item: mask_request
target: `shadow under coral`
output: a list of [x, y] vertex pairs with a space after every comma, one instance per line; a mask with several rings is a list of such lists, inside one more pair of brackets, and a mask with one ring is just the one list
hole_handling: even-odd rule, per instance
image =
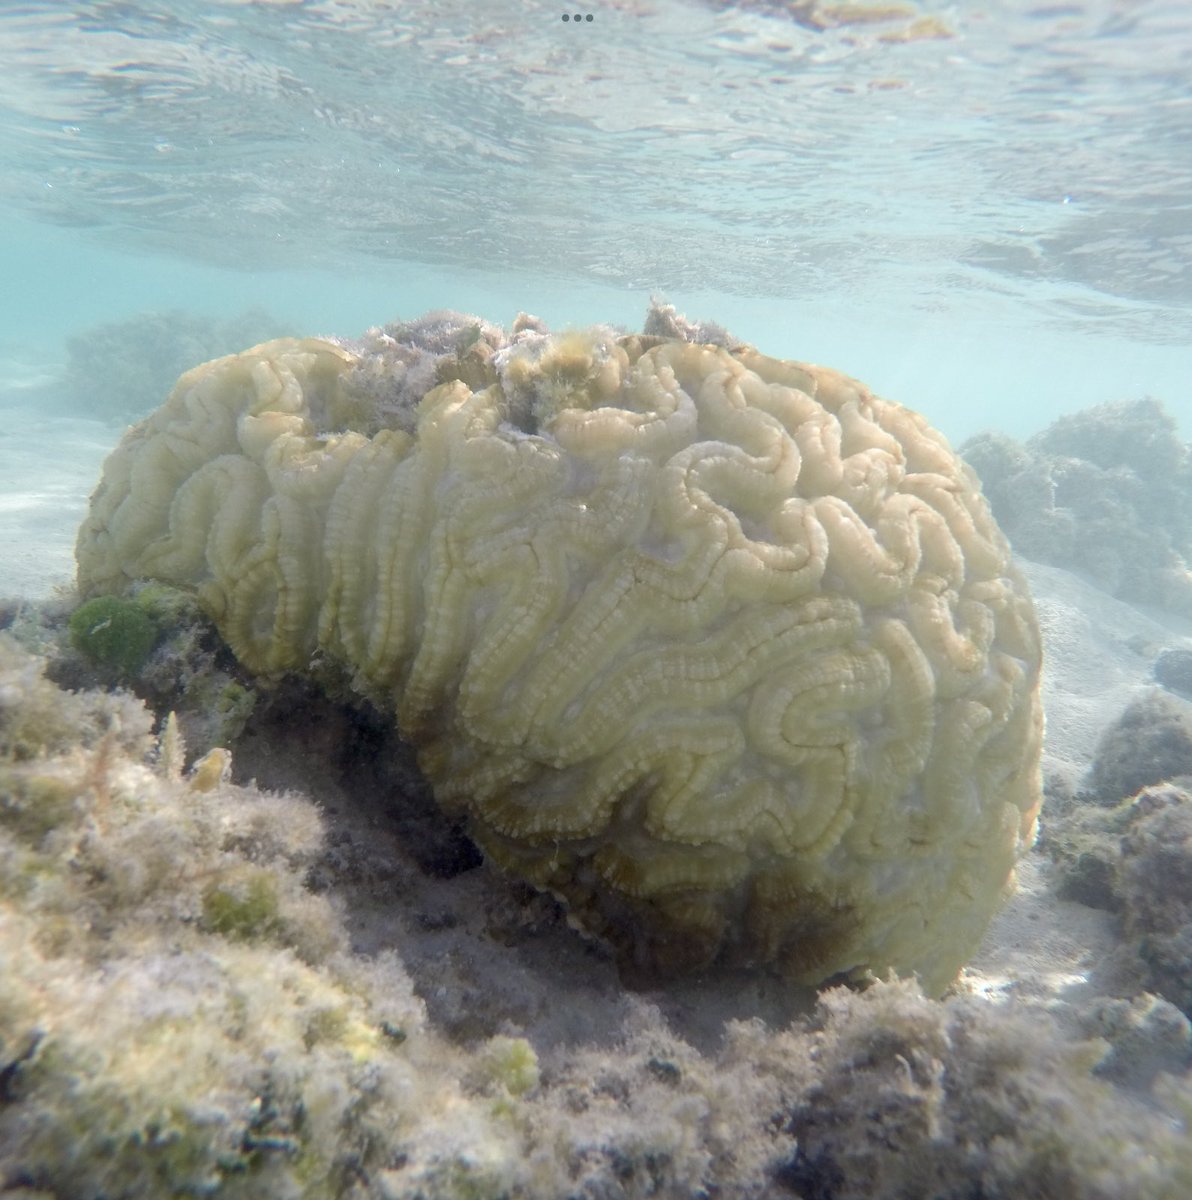
[[290, 679], [262, 699], [233, 750], [233, 778], [271, 790], [297, 789], [317, 801], [327, 827], [326, 849], [308, 874], [308, 885], [337, 899], [355, 951], [371, 955], [395, 944], [433, 1019], [456, 1038], [479, 1039], [511, 1026], [534, 1030], [538, 1045], [602, 1042], [620, 1037], [628, 989], [658, 1005], [679, 1035], [708, 1051], [720, 1043], [725, 1020], [759, 1017], [779, 1026], [814, 1006], [815, 989], [793, 988], [770, 970], [717, 971], [664, 982], [651, 975], [627, 978], [608, 950], [569, 927], [564, 909], [551, 898], [484, 865], [480, 854], [459, 824], [444, 817], [417, 765], [414, 751], [396, 732], [391, 718], [367, 704], [340, 705], [306, 682]]

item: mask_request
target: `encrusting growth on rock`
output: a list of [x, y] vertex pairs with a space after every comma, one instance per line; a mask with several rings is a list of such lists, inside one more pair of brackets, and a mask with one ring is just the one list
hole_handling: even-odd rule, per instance
[[265, 679], [309, 671], [313, 660], [339, 664], [360, 693], [395, 713], [445, 811], [466, 816], [471, 835], [498, 866], [565, 900], [577, 925], [612, 944], [626, 962], [665, 973], [723, 962], [776, 964], [800, 982], [859, 972], [917, 972], [931, 992], [947, 986], [977, 942], [1033, 831], [1040, 797], [1039, 636], [1031, 602], [971, 472], [922, 418], [833, 370], [770, 358], [716, 330], [706, 342], [669, 310], [655, 309], [647, 335], [620, 335], [602, 327], [554, 335], [522, 316], [511, 333], [453, 313], [370, 333], [361, 343], [286, 338], [195, 368], [110, 457], [78, 541], [79, 586], [85, 595], [121, 594], [144, 578], [192, 591], [243, 665]]

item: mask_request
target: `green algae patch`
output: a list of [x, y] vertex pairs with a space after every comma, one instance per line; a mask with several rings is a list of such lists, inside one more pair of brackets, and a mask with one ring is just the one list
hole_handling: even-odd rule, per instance
[[503, 1086], [511, 1096], [520, 1096], [538, 1086], [540, 1080], [538, 1059], [532, 1045], [524, 1038], [499, 1035], [490, 1039], [487, 1045], [485, 1057], [492, 1079]]
[[70, 617], [69, 628], [72, 644], [94, 662], [116, 669], [122, 676], [133, 677], [142, 669], [157, 641], [161, 629], [140, 603], [111, 596], [101, 596], [83, 603]]
[[271, 878], [263, 872], [253, 874], [240, 884], [214, 884], [205, 891], [202, 899], [204, 923], [211, 932], [239, 940], [249, 940], [272, 935], [280, 929], [279, 903], [276, 888]]

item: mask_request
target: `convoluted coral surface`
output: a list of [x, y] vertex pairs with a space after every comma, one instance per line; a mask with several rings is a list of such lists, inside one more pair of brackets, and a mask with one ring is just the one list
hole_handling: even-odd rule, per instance
[[602, 328], [554, 336], [522, 317], [511, 335], [448, 313], [349, 344], [317, 339], [275, 341], [187, 372], [161, 410], [133, 430], [109, 460], [78, 542], [79, 584], [87, 595], [122, 591], [141, 577], [192, 589], [242, 663], [265, 678], [339, 663], [360, 692], [394, 710], [445, 810], [465, 814], [475, 840], [502, 867], [566, 900], [576, 921], [635, 963], [670, 971], [724, 961], [777, 963], [800, 981], [861, 969], [918, 971], [931, 990], [946, 985], [977, 941], [1033, 828], [1039, 800], [1039, 638], [1031, 603], [971, 473], [921, 417], [831, 370], [768, 358], [748, 347], [692, 343], [656, 309], [651, 325], [673, 336], [621, 336]]

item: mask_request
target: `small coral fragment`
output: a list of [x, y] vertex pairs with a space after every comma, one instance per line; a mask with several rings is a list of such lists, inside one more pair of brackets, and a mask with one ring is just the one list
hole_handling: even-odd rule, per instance
[[347, 344], [318, 339], [275, 341], [188, 371], [163, 407], [130, 432], [109, 460], [77, 545], [83, 593], [121, 593], [143, 578], [191, 591], [243, 665], [266, 679], [336, 662], [369, 700], [394, 712], [444, 810], [461, 817], [493, 863], [566, 901], [574, 921], [637, 966], [669, 972], [727, 963], [777, 963], [797, 981], [886, 969], [918, 972], [932, 991], [945, 987], [973, 948], [1032, 834], [1040, 797], [1039, 637], [1031, 601], [970, 471], [922, 418], [833, 370], [774, 359], [656, 307], [645, 335], [620, 336], [603, 326], [554, 336], [527, 319], [512, 336], [475, 319], [442, 313]]

